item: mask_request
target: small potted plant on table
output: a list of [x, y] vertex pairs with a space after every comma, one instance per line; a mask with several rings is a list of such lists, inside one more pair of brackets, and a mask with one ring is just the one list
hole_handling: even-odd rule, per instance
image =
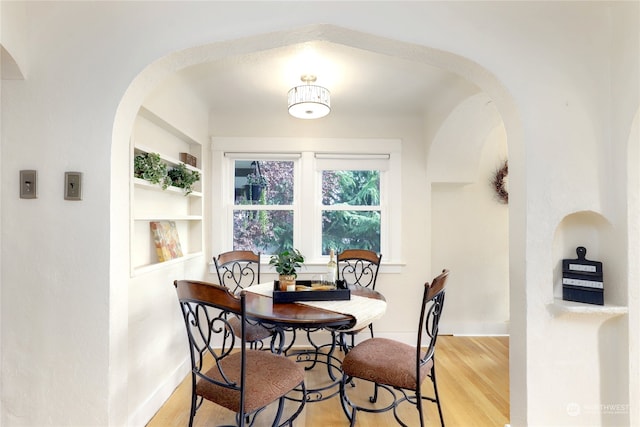
[[301, 267], [304, 262], [304, 256], [296, 249], [289, 250], [285, 250], [276, 255], [272, 255], [270, 259], [269, 264], [273, 266], [279, 275], [279, 289], [282, 291], [286, 291], [288, 285], [295, 285], [295, 281], [297, 277], [297, 270]]

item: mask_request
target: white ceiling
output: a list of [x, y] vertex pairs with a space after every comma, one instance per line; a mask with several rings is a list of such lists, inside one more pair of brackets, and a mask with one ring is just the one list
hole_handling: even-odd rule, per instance
[[472, 83], [448, 71], [421, 62], [411, 61], [325, 41], [315, 41], [266, 50], [245, 55], [229, 57], [215, 62], [201, 64], [181, 71], [177, 77], [184, 84], [189, 86], [206, 101], [212, 114], [230, 115], [235, 114], [249, 115], [260, 114], [264, 115], [281, 114], [287, 110], [287, 92], [291, 87], [301, 84], [300, 77], [303, 73], [317, 75], [317, 84], [327, 87], [331, 93], [332, 115], [404, 115], [423, 114], [445, 107], [449, 109], [455, 104], [480, 90]]

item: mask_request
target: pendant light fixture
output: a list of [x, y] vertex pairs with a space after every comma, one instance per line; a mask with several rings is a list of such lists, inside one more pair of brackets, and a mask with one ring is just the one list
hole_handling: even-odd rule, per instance
[[326, 116], [331, 111], [330, 102], [330, 94], [329, 90], [321, 86], [311, 84], [317, 80], [317, 77], [313, 75], [302, 75], [300, 80], [306, 84], [297, 86], [289, 90], [288, 95], [288, 112], [294, 117], [302, 119], [316, 119]]

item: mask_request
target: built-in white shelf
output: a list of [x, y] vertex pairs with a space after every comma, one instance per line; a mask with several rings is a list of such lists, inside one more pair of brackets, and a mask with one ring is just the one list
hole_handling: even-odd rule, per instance
[[133, 268], [132, 277], [138, 276], [165, 268], [170, 267], [174, 265], [203, 255], [204, 253], [202, 251], [186, 254], [184, 256], [163, 262], [159, 263], [153, 263]]
[[586, 315], [612, 317], [626, 315], [628, 312], [628, 307], [607, 304], [601, 305], [589, 304], [563, 300], [555, 297], [553, 302], [547, 305], [547, 309], [553, 316], [557, 317], [567, 315]]
[[[141, 145], [134, 141], [135, 146], [134, 151], [135, 156], [140, 153], [155, 153], [159, 154], [161, 159], [170, 167], [175, 167], [184, 162], [180, 161], [178, 158], [164, 154], [160, 152], [156, 149], [147, 146]], [[201, 169], [197, 168], [185, 163], [186, 168], [190, 170], [195, 171], [202, 173]]]
[[161, 220], [170, 221], [201, 221], [203, 216], [195, 215], [168, 215], [158, 214], [156, 215], [144, 215], [138, 216], [133, 219], [136, 221], [163, 221]]
[[[131, 140], [131, 176], [130, 180], [131, 206], [130, 218], [131, 224], [131, 247], [130, 272], [132, 277], [179, 264], [203, 255], [203, 218], [204, 194], [203, 189], [204, 175], [201, 169], [187, 164], [179, 160], [180, 153], [187, 153], [194, 156], [202, 163], [202, 143], [177, 126], [146, 107], [141, 107], [135, 123], [134, 130]], [[161, 185], [151, 183], [143, 179], [133, 177], [133, 158], [140, 153], [157, 153], [168, 167], [172, 168], [184, 163], [188, 170], [200, 172], [200, 180], [194, 187], [196, 191], [186, 194], [184, 189], [172, 186], [163, 189]], [[174, 221], [184, 256], [164, 262], [158, 262], [157, 253], [149, 223], [155, 221]]]
[[134, 177], [133, 179], [134, 185], [142, 188], [146, 188], [151, 190], [164, 191], [171, 193], [177, 193], [186, 197], [203, 197], [202, 192], [196, 191], [192, 191], [190, 194], [186, 195], [184, 189], [174, 186], [170, 186], [165, 189], [164, 190], [160, 184], [154, 184], [150, 182], [143, 179]]

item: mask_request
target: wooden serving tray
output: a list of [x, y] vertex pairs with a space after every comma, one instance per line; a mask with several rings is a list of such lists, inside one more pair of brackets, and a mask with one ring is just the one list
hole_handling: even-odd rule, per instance
[[298, 290], [302, 285], [309, 290], [283, 291], [279, 291], [279, 281], [274, 281], [273, 302], [276, 303], [287, 303], [299, 301], [317, 301], [340, 300], [350, 300], [350, 289], [312, 290], [311, 284], [312, 280], [296, 280], [296, 286]]

